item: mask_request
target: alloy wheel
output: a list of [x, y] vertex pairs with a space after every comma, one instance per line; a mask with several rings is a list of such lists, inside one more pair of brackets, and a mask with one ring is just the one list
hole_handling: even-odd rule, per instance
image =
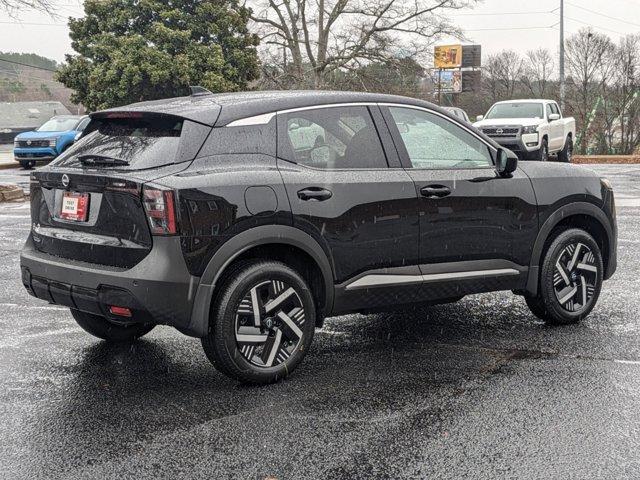
[[589, 247], [583, 243], [573, 243], [566, 246], [559, 255], [555, 265], [553, 281], [556, 298], [564, 310], [577, 314], [587, 308], [593, 298], [598, 280], [598, 269], [596, 265], [596, 260], [593, 253]]
[[251, 287], [239, 304], [236, 314], [235, 337], [238, 350], [245, 359], [254, 366], [265, 368], [274, 367], [286, 361], [302, 343], [303, 337], [302, 327], [305, 321], [305, 312], [301, 298], [294, 288], [282, 281], [276, 280], [270, 280]]

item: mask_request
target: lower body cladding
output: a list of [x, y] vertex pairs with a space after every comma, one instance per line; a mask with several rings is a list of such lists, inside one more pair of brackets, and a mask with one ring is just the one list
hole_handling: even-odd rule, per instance
[[154, 237], [154, 247], [146, 257], [132, 268], [126, 269], [79, 262], [39, 252], [30, 236], [21, 254], [21, 266], [23, 283], [31, 295], [49, 302], [85, 312], [102, 316], [118, 323], [150, 323], [171, 325], [188, 334], [192, 305], [199, 279], [189, 274], [184, 263], [178, 237]]
[[383, 269], [365, 272], [356, 277], [336, 286], [334, 312], [344, 313], [352, 311], [369, 311], [384, 310], [390, 306], [399, 306], [417, 304], [437, 304], [456, 300], [466, 295], [501, 290], [521, 290], [526, 288], [528, 268], [506, 260], [477, 260]]

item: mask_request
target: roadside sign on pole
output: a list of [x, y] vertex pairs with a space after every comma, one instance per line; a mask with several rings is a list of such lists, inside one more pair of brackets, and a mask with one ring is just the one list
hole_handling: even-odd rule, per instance
[[434, 67], [444, 69], [461, 67], [462, 63], [462, 45], [445, 45], [441, 46], [436, 46], [434, 50]]
[[462, 73], [459, 69], [451, 70], [437, 69], [439, 70], [434, 71], [433, 80], [439, 92], [446, 93], [459, 93], [463, 91], [463, 84]]

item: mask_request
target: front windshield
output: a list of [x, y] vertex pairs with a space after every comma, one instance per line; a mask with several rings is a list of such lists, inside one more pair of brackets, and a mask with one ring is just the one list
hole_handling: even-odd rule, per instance
[[543, 107], [541, 103], [533, 103], [527, 102], [519, 103], [515, 102], [513, 103], [502, 103], [494, 105], [487, 114], [485, 118], [490, 119], [519, 118], [543, 118]]
[[47, 121], [41, 127], [36, 130], [40, 132], [45, 132], [66, 131], [73, 130], [78, 122], [78, 119], [74, 118], [54, 117]]

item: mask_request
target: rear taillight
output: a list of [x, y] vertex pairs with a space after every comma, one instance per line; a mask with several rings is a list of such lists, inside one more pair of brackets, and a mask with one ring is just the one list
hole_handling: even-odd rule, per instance
[[163, 190], [145, 187], [143, 190], [143, 203], [150, 226], [151, 231], [153, 235], [172, 235], [177, 233], [176, 211], [174, 200], [174, 192], [170, 190]]

